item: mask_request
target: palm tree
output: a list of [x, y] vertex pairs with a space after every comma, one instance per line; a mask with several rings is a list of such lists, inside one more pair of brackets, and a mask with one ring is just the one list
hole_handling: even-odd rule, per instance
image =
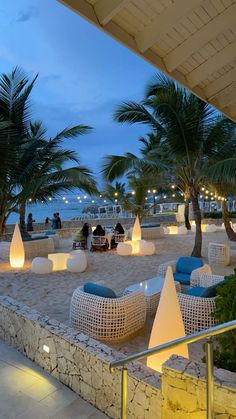
[[118, 182], [116, 181], [114, 185], [111, 183], [106, 183], [104, 188], [102, 192], [102, 195], [114, 204], [122, 204], [123, 201], [126, 195], [126, 192], [125, 183]]
[[[60, 192], [70, 190], [74, 188], [79, 188], [90, 194], [97, 192], [96, 185], [90, 171], [85, 167], [80, 165], [79, 160], [75, 152], [61, 147], [64, 138], [74, 138], [80, 135], [84, 135], [91, 129], [86, 126], [80, 125], [70, 128], [66, 128], [48, 141], [44, 139], [46, 131], [43, 127], [41, 122], [36, 121], [34, 124], [30, 123], [30, 129], [28, 133], [28, 142], [25, 144], [23, 153], [18, 165], [23, 168], [18, 180], [18, 188], [17, 201], [20, 205], [20, 224], [22, 233], [25, 235], [25, 211], [27, 200], [30, 198], [32, 202], [46, 202], [49, 197], [53, 197]], [[64, 164], [75, 163], [76, 167], [64, 168]]]
[[[159, 169], [172, 176], [182, 187], [183, 192], [189, 197], [192, 203], [196, 227], [195, 244], [192, 252], [192, 256], [200, 257], [202, 245], [201, 220], [201, 213], [198, 200], [201, 185], [205, 178], [207, 169], [216, 161], [221, 159], [221, 151], [229, 134], [232, 130], [233, 123], [225, 118], [217, 115], [213, 108], [166, 77], [158, 74], [152, 83], [147, 86], [145, 98], [141, 103], [131, 102], [122, 103], [116, 110], [114, 114], [115, 122], [133, 124], [137, 123], [146, 124], [159, 139], [158, 145], [149, 155], [147, 161], [141, 162], [141, 166], [145, 169], [150, 161], [153, 168]], [[119, 163], [113, 159], [113, 170], [120, 175]]]
[[[45, 131], [41, 123], [30, 124], [30, 110], [29, 97], [37, 77], [37, 75], [31, 82], [17, 66], [10, 74], [1, 74], [0, 79], [0, 149], [1, 153], [0, 162], [0, 235], [4, 230], [4, 226], [10, 213], [21, 206], [21, 215], [22, 225], [24, 225], [24, 210], [25, 204], [29, 197], [35, 202], [45, 200], [48, 196], [52, 196], [62, 190], [67, 190], [73, 187], [79, 187], [84, 190], [94, 192], [96, 187], [90, 172], [86, 167], [81, 166], [78, 158], [74, 152], [62, 148], [62, 142], [64, 138], [74, 138], [80, 135], [88, 133], [92, 128], [81, 125], [65, 129], [53, 138], [45, 140]], [[74, 162], [75, 166], [68, 169], [64, 168], [64, 163]]]

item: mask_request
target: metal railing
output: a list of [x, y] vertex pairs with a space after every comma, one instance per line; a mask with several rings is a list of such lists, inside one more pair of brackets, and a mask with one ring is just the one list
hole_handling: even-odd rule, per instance
[[229, 331], [235, 329], [236, 329], [236, 320], [228, 322], [213, 327], [166, 343], [129, 356], [120, 360], [114, 361], [110, 363], [110, 370], [112, 371], [116, 368], [122, 367], [121, 375], [121, 419], [126, 419], [127, 405], [128, 372], [126, 366], [129, 363], [151, 355], [155, 355], [168, 349], [173, 349], [184, 343], [187, 344], [193, 343], [203, 339], [207, 339], [205, 347], [206, 357], [206, 419], [214, 419], [213, 392], [214, 383], [213, 368], [213, 350], [212, 337]]

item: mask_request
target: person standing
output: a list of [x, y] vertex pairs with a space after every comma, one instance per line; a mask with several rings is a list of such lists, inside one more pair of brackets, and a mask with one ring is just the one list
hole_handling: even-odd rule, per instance
[[56, 213], [57, 223], [57, 227], [55, 228], [60, 229], [62, 228], [62, 226], [61, 219], [59, 213]]
[[51, 226], [53, 230], [57, 229], [57, 215], [55, 212], [53, 215], [52, 221], [51, 219], [52, 223]]
[[32, 231], [33, 231], [33, 222], [35, 222], [35, 220], [33, 220], [33, 218], [32, 213], [29, 213], [27, 219], [27, 232]]

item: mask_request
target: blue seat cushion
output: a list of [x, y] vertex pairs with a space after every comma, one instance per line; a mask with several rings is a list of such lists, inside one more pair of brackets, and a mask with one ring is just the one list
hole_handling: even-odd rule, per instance
[[160, 227], [160, 224], [156, 223], [157, 224], [153, 223], [154, 224], [149, 223], [151, 224], [145, 224], [141, 225], [141, 228], [147, 228]]
[[115, 293], [112, 289], [103, 286], [92, 282], [88, 282], [84, 284], [84, 292], [98, 296], [106, 298], [117, 298], [116, 294]]
[[51, 230], [49, 230], [44, 233], [44, 234], [48, 236], [50, 235], [54, 235], [57, 233]]
[[209, 287], [204, 288], [202, 293], [201, 296], [201, 297], [206, 298], [211, 298], [216, 297], [217, 293], [217, 288], [222, 285], [224, 285], [228, 282], [225, 280], [221, 281], [220, 282]]
[[193, 270], [197, 269], [203, 266], [203, 262], [201, 258], [187, 256], [183, 256], [178, 259], [176, 266], [176, 272], [179, 272], [187, 274], [191, 274]]
[[174, 275], [174, 280], [180, 282], [182, 284], [186, 285], [190, 285], [190, 274], [183, 273], [179, 272], [174, 272], [173, 277]]
[[184, 294], [197, 297], [201, 297], [203, 292], [206, 288], [202, 287], [200, 287], [196, 286], [196, 287], [191, 288], [184, 292]]

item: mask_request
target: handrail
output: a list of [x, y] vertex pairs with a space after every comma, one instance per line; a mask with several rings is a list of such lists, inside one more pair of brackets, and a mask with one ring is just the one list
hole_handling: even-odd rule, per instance
[[213, 350], [212, 337], [226, 332], [232, 330], [236, 329], [236, 318], [235, 320], [224, 323], [210, 328], [166, 343], [126, 357], [122, 359], [111, 362], [109, 366], [111, 372], [112, 371], [117, 368], [122, 367], [121, 388], [121, 419], [126, 419], [127, 398], [128, 378], [128, 374], [126, 366], [128, 363], [142, 358], [162, 352], [167, 349], [172, 349], [179, 346], [184, 343], [187, 344], [199, 341], [206, 338], [207, 340], [205, 348], [206, 354], [207, 385], [206, 388], [207, 395], [206, 396], [207, 405], [206, 414], [207, 419], [214, 419], [213, 396], [213, 386], [214, 382], [213, 369]]
[[188, 344], [191, 343], [196, 342], [200, 340], [226, 332], [230, 330], [236, 329], [236, 320], [232, 320], [234, 321], [227, 322], [193, 334], [185, 336], [158, 346], [140, 352], [126, 357], [120, 360], [110, 362], [110, 371], [118, 367], [123, 366], [130, 362], [143, 358], [147, 356], [156, 354], [165, 350], [174, 348], [184, 343]]

